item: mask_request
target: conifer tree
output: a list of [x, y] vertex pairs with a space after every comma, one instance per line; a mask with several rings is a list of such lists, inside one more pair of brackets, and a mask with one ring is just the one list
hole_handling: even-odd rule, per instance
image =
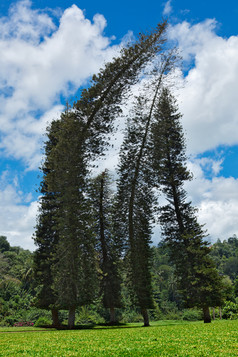
[[176, 272], [180, 289], [183, 295], [184, 300], [188, 307], [198, 306], [203, 309], [204, 317], [204, 322], [211, 322], [209, 311], [209, 306], [216, 306], [221, 304], [221, 280], [209, 255], [208, 243], [204, 239], [206, 236], [202, 226], [198, 223], [196, 215], [196, 210], [192, 207], [191, 202], [187, 202], [187, 195], [183, 186], [185, 181], [189, 180], [191, 176], [186, 167], [185, 143], [180, 122], [181, 115], [178, 111], [175, 100], [166, 87], [162, 91], [155, 113], [156, 122], [153, 126], [154, 148], [154, 166], [158, 176], [158, 181], [167, 200], [168, 204], [160, 208], [160, 220], [165, 238], [170, 248], [171, 258], [176, 267]]
[[111, 179], [108, 170], [106, 170], [92, 180], [90, 194], [94, 213], [93, 216], [95, 224], [96, 242], [96, 248], [99, 260], [100, 282], [100, 293], [102, 297], [103, 306], [110, 309], [110, 323], [113, 324], [116, 322], [115, 312], [115, 308], [119, 308], [122, 307], [121, 296], [121, 277], [120, 266], [121, 262], [122, 246], [120, 241], [118, 241], [114, 231], [114, 195], [110, 187], [111, 183]]
[[[149, 308], [153, 308], [152, 292], [150, 270], [151, 258], [150, 246], [151, 240], [151, 229], [153, 198], [151, 179], [153, 176], [150, 169], [150, 160], [148, 160], [148, 147], [144, 140], [146, 134], [145, 121], [145, 116], [141, 121], [139, 117], [134, 117], [128, 123], [126, 136], [121, 151], [120, 156], [118, 190], [119, 215], [120, 215], [121, 224], [124, 228], [124, 235], [126, 238], [126, 250], [129, 260], [129, 277], [136, 305], [140, 307], [144, 320], [144, 326], [149, 326], [149, 320], [147, 310]], [[138, 110], [141, 103], [138, 103]]]
[[58, 133], [57, 144], [48, 157], [50, 163], [51, 169], [47, 176], [46, 181], [49, 189], [57, 193], [58, 209], [55, 217], [58, 234], [58, 238], [57, 246], [55, 250], [56, 262], [52, 265], [53, 279], [53, 288], [57, 296], [57, 301], [58, 305], [65, 309], [69, 309], [69, 318], [68, 325], [71, 329], [74, 325], [75, 313], [76, 307], [91, 303], [95, 297], [96, 291], [95, 247], [89, 203], [85, 194], [87, 187], [87, 171], [86, 162], [87, 156], [85, 148], [78, 139], [79, 134], [82, 129], [82, 125], [79, 119], [75, 117], [74, 113], [67, 112], [61, 115], [60, 131]]
[[[49, 190], [46, 180], [41, 181], [40, 191], [41, 195], [39, 213], [35, 233], [33, 238], [37, 248], [34, 254], [34, 275], [40, 289], [37, 295], [36, 304], [39, 307], [45, 309], [51, 309], [52, 315], [53, 325], [58, 327], [59, 325], [57, 297], [52, 287], [53, 282], [52, 267], [55, 261], [56, 257], [54, 253], [58, 242], [58, 232], [56, 226], [56, 222], [55, 218], [57, 213], [58, 206], [57, 199], [57, 193]], [[48, 139], [45, 145], [45, 150], [46, 158], [44, 163], [41, 168], [42, 171], [45, 177], [50, 173], [50, 166], [48, 160], [49, 155], [57, 143], [56, 133], [59, 129], [59, 121], [53, 121], [51, 125], [48, 129]]]
[[153, 212], [155, 201], [153, 192], [154, 182], [153, 161], [151, 155], [152, 150], [151, 143], [151, 129], [153, 121], [153, 113], [161, 85], [165, 74], [171, 67], [174, 59], [172, 53], [162, 61], [160, 65], [153, 74], [153, 78], [140, 96], [136, 100], [133, 110], [128, 120], [125, 138], [120, 153], [120, 161], [118, 171], [119, 174], [118, 187], [119, 219], [124, 230], [124, 236], [126, 237], [127, 251], [129, 257], [130, 267], [130, 279], [137, 305], [140, 307], [144, 320], [144, 326], [149, 326], [148, 308], [153, 308], [151, 277], [150, 269], [151, 261], [151, 251], [150, 247], [152, 230]]

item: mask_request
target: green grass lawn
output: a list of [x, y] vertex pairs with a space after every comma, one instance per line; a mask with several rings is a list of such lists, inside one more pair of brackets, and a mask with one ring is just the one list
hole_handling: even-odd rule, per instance
[[[0, 329], [0, 356], [79, 356], [151, 356], [155, 357], [170, 356], [179, 356], [183, 357], [190, 356], [238, 356], [238, 320], [230, 321], [216, 321], [210, 324], [205, 324], [201, 322], [188, 323], [182, 322], [161, 322], [153, 323], [151, 327], [145, 328], [138, 324], [128, 324], [121, 327], [102, 327], [98, 326], [92, 329], [66, 330], [59, 330], [61, 331], [29, 328], [16, 328]], [[13, 333], [10, 331], [20, 331]]]

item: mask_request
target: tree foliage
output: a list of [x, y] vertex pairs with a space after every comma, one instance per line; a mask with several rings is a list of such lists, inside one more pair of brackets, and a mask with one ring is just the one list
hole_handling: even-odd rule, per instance
[[153, 73], [152, 77], [145, 87], [142, 93], [137, 97], [133, 108], [130, 113], [128, 118], [126, 132], [120, 153], [118, 189], [118, 194], [117, 198], [120, 206], [120, 212], [121, 226], [124, 227], [124, 238], [127, 243], [127, 250], [129, 261], [131, 286], [138, 306], [140, 306], [144, 319], [145, 326], [149, 325], [148, 314], [146, 309], [153, 307], [152, 291], [150, 271], [151, 251], [150, 247], [152, 231], [152, 224], [154, 213], [155, 200], [154, 189], [155, 183], [154, 179], [153, 160], [151, 153], [153, 152], [151, 139], [152, 135], [153, 115], [154, 109], [158, 99], [158, 95], [165, 73], [170, 70], [173, 63], [173, 56], [170, 54], [162, 60], [159, 67]]
[[93, 216], [95, 228], [96, 244], [96, 249], [98, 256], [99, 262], [100, 294], [102, 297], [103, 306], [106, 308], [110, 308], [111, 315], [110, 322], [115, 323], [116, 321], [114, 309], [122, 307], [121, 294], [121, 270], [122, 242], [120, 241], [115, 233], [115, 226], [114, 222], [115, 214], [115, 198], [110, 186], [111, 184], [111, 179], [107, 169], [92, 180], [90, 190], [90, 197], [93, 209]]

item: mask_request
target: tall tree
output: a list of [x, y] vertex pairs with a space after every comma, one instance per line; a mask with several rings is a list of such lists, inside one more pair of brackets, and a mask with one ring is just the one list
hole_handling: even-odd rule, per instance
[[221, 291], [222, 287], [220, 278], [212, 260], [209, 255], [208, 243], [204, 239], [206, 236], [202, 226], [198, 223], [196, 215], [196, 210], [192, 207], [191, 202], [187, 202], [187, 195], [183, 186], [185, 181], [189, 180], [191, 176], [186, 167], [185, 142], [180, 121], [181, 115], [178, 111], [175, 100], [166, 87], [162, 91], [155, 113], [156, 122], [153, 127], [155, 170], [158, 175], [158, 181], [167, 200], [168, 204], [160, 208], [160, 220], [165, 238], [170, 248], [171, 256], [172, 261], [175, 263], [179, 286], [188, 307], [199, 306], [203, 309], [204, 317], [204, 322], [211, 322], [209, 310], [209, 306], [215, 306], [220, 305], [222, 296]]
[[89, 203], [85, 194], [87, 187], [87, 169], [86, 165], [87, 155], [85, 147], [78, 139], [83, 124], [73, 113], [67, 112], [61, 115], [60, 131], [57, 134], [57, 144], [51, 152], [48, 158], [51, 168], [46, 180], [49, 189], [57, 193], [58, 208], [55, 216], [58, 235], [58, 240], [54, 254], [56, 258], [55, 262], [52, 267], [53, 277], [53, 288], [57, 297], [57, 304], [65, 309], [69, 308], [69, 316], [68, 325], [71, 329], [74, 325], [75, 313], [75, 307], [91, 303], [95, 297], [96, 289], [96, 277], [94, 236], [92, 230], [92, 226]]
[[102, 296], [102, 300], [104, 307], [110, 309], [110, 323], [112, 324], [116, 322], [115, 309], [122, 307], [121, 296], [121, 274], [120, 270], [122, 249], [122, 245], [114, 231], [114, 219], [115, 215], [114, 208], [114, 197], [115, 195], [110, 188], [111, 184], [111, 179], [108, 170], [106, 170], [92, 180], [90, 194], [93, 207], [96, 237], [96, 248], [98, 253], [100, 278], [100, 292]]
[[[140, 307], [144, 320], [144, 326], [149, 326], [149, 319], [147, 311], [148, 308], [153, 308], [152, 290], [151, 283], [150, 266], [151, 254], [150, 250], [151, 236], [151, 223], [152, 217], [153, 195], [151, 181], [152, 177], [148, 157], [148, 146], [143, 143], [145, 135], [145, 120], [139, 120], [142, 118], [134, 116], [128, 123], [126, 136], [120, 154], [118, 189], [118, 212], [124, 231], [126, 250], [126, 254], [129, 259], [129, 277], [136, 305]], [[141, 103], [137, 103], [138, 108]]]
[[151, 251], [150, 247], [152, 230], [153, 210], [155, 203], [153, 191], [154, 185], [153, 161], [151, 154], [151, 129], [153, 121], [153, 113], [159, 92], [165, 73], [170, 70], [173, 63], [174, 58], [171, 52], [169, 56], [161, 60], [160, 66], [153, 73], [153, 78], [146, 86], [144, 91], [136, 100], [134, 107], [128, 120], [125, 138], [121, 150], [120, 155], [118, 189], [118, 200], [120, 207], [120, 217], [122, 226], [124, 226], [124, 235], [127, 237], [128, 253], [130, 264], [130, 279], [136, 300], [137, 305], [140, 307], [144, 320], [144, 326], [149, 326], [148, 308], [153, 308], [151, 277], [150, 269], [151, 261]]
[[[37, 296], [36, 305], [41, 308], [46, 309], [51, 309], [52, 314], [53, 326], [59, 326], [59, 324], [57, 298], [52, 286], [53, 282], [52, 267], [56, 259], [55, 252], [58, 241], [58, 231], [56, 225], [56, 218], [58, 207], [57, 192], [51, 191], [48, 186], [46, 180], [42, 180], [39, 192], [41, 193], [39, 212], [35, 233], [33, 237], [34, 241], [37, 246], [37, 248], [34, 254], [34, 273], [36, 281], [40, 289]], [[51, 125], [48, 129], [48, 139], [45, 145], [45, 160], [41, 168], [42, 171], [45, 178], [49, 175], [51, 168], [48, 158], [51, 152], [57, 143], [57, 135], [56, 133], [59, 129], [60, 125], [60, 121], [53, 121]]]

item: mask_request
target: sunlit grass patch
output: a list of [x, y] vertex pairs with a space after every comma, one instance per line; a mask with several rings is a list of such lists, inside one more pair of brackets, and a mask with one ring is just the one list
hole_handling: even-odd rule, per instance
[[139, 324], [131, 324], [121, 327], [108, 328], [104, 326], [88, 330], [56, 331], [57, 330], [19, 333], [0, 333], [0, 356], [111, 356], [179, 356], [183, 357], [204, 356], [238, 356], [238, 321], [218, 321], [211, 324], [195, 323], [176, 323], [160, 322], [152, 324], [150, 328], [144, 328]]

